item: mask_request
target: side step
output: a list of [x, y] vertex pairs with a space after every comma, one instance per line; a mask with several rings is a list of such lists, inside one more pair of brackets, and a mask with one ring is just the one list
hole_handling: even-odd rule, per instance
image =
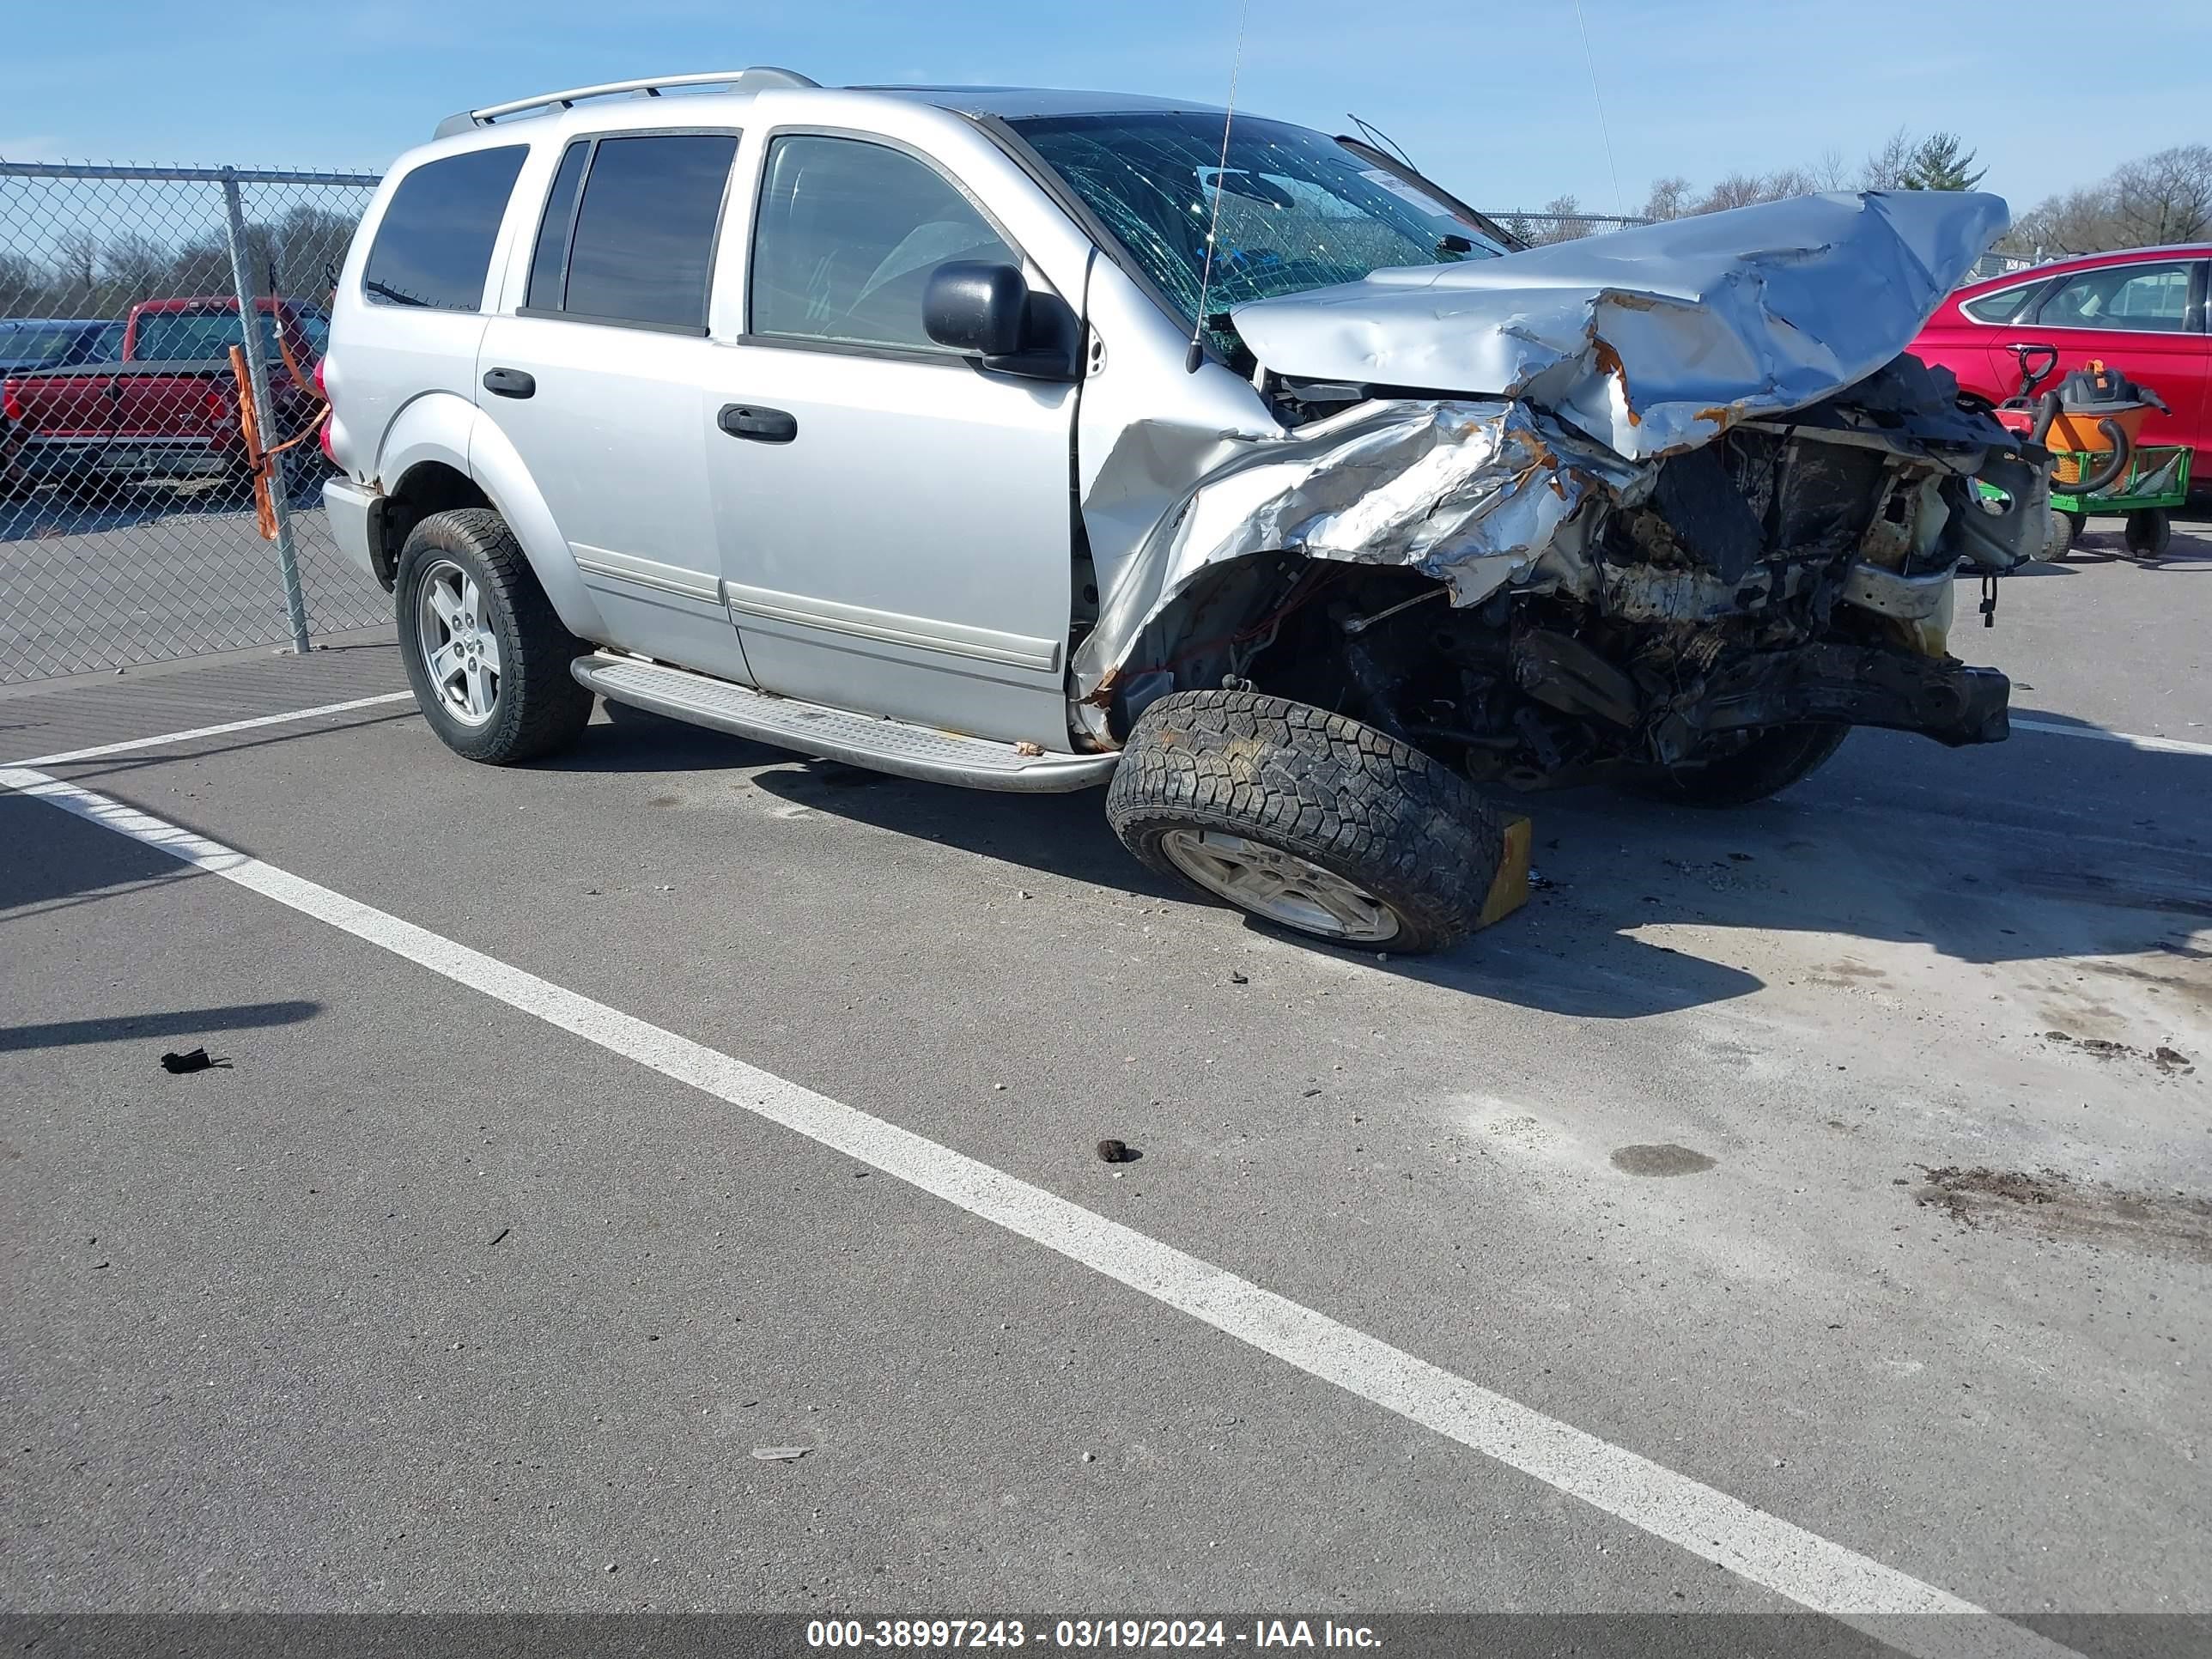
[[579, 683], [610, 700], [809, 755], [920, 780], [1012, 793], [1066, 793], [1103, 784], [1119, 759], [1119, 754], [1024, 756], [1014, 745], [769, 695], [725, 680], [643, 659], [602, 653], [574, 659], [571, 671]]

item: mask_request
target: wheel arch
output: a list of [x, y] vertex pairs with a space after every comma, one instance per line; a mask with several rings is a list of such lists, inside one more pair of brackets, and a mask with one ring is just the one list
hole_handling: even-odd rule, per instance
[[380, 462], [378, 477], [382, 489], [371, 517], [370, 553], [379, 578], [390, 586], [407, 533], [428, 513], [465, 507], [487, 507], [504, 519], [563, 625], [573, 634], [592, 641], [605, 638], [604, 623], [546, 502], [511, 441], [477, 406], [451, 393], [431, 393], [413, 401], [390, 426]]

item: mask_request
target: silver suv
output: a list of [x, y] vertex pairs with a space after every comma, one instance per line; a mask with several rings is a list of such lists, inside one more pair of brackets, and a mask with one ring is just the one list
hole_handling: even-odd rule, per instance
[[820, 87], [786, 70], [578, 88], [454, 116], [391, 171], [341, 273], [323, 380], [331, 404], [330, 520], [348, 552], [393, 593], [407, 667], [428, 723], [461, 756], [501, 764], [546, 755], [576, 738], [597, 696], [821, 757], [975, 788], [1055, 792], [1105, 784], [1112, 827], [1143, 861], [1284, 928], [1393, 951], [1436, 949], [1477, 927], [1507, 850], [1488, 792], [1600, 779], [1710, 805], [1757, 800], [1808, 773], [1859, 723], [1972, 744], [2006, 734], [2006, 681], [1947, 654], [1954, 571], [1964, 559], [1994, 574], [2037, 550], [2045, 515], [2039, 457], [1900, 348], [2004, 223], [2002, 204], [1983, 195], [1822, 196], [1533, 250], [1382, 150], [1281, 123], [1148, 99], [1051, 91]]

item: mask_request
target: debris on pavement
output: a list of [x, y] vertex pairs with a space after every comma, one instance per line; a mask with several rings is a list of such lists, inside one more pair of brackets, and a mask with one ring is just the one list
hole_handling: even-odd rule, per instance
[[1102, 1161], [1110, 1164], [1132, 1162], [1139, 1155], [1120, 1139], [1103, 1139], [1097, 1143], [1097, 1152]]
[[185, 1074], [213, 1068], [229, 1068], [231, 1062], [226, 1059], [211, 1058], [203, 1046], [183, 1054], [166, 1053], [161, 1055], [161, 1063], [165, 1070], [173, 1074]]
[[1918, 1206], [1939, 1208], [1964, 1231], [2022, 1227], [2051, 1239], [2120, 1248], [2137, 1254], [2212, 1263], [2212, 1200], [2180, 1193], [2128, 1192], [2105, 1183], [2086, 1182], [2049, 1168], [2035, 1172], [1948, 1165], [1923, 1168], [1926, 1179], [1913, 1194]]
[[2112, 1039], [2075, 1036], [2063, 1030], [2051, 1030], [2041, 1033], [2045, 1042], [2063, 1046], [2098, 1059], [2134, 1058], [2147, 1061], [2163, 1073], [2193, 1074], [2194, 1062], [2185, 1054], [2169, 1045], [2160, 1044], [2147, 1052]]
[[796, 1462], [811, 1454], [815, 1448], [809, 1445], [787, 1445], [783, 1446], [757, 1446], [751, 1450], [751, 1457], [757, 1461], [773, 1462]]

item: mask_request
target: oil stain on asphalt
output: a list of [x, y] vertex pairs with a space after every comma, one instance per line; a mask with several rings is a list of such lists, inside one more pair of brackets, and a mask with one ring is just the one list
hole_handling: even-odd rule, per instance
[[1702, 1172], [1715, 1167], [1715, 1158], [1674, 1143], [1631, 1145], [1613, 1150], [1609, 1161], [1616, 1168], [1632, 1176], [1659, 1177], [1684, 1176]]

